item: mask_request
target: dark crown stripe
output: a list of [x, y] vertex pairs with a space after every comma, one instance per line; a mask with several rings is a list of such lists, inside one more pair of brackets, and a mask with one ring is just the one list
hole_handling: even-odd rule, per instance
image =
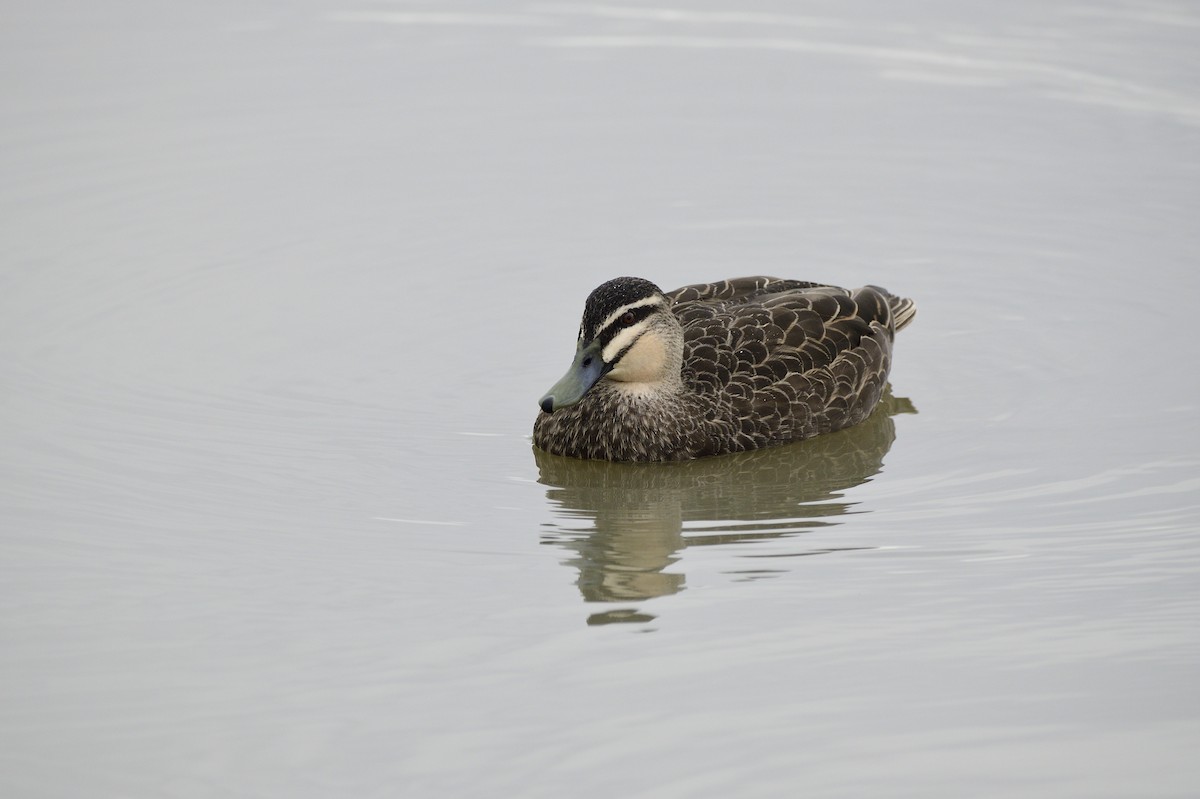
[[585, 304], [582, 329], [585, 336], [594, 337], [599, 333], [606, 320], [612, 318], [615, 312], [628, 306], [646, 301], [656, 296], [662, 297], [661, 291], [652, 283], [641, 278], [624, 277], [611, 280], [601, 285], [590, 294]]

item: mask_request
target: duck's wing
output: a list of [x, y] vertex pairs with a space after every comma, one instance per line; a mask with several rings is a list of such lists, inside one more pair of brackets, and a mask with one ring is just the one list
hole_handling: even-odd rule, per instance
[[735, 377], [761, 384], [760, 378], [780, 379], [791, 373], [803, 373], [831, 363], [838, 353], [857, 344], [863, 334], [870, 332], [869, 321], [861, 317], [857, 306], [846, 290], [824, 286], [808, 286], [764, 295], [761, 287], [755, 291], [753, 302], [747, 300], [748, 291], [734, 298], [722, 299], [715, 296], [679, 302], [673, 308], [684, 328], [685, 340], [684, 363], [694, 373], [698, 389], [721, 390], [731, 385]]
[[[906, 324], [916, 310], [912, 303], [870, 286], [853, 290], [811, 284], [758, 295], [754, 300], [704, 300], [681, 303], [675, 310], [685, 328], [685, 379], [702, 393], [733, 393], [749, 401], [753, 395], [787, 384], [799, 387], [797, 378], [834, 365], [837, 361], [850, 359], [858, 369], [887, 368], [877, 360], [878, 344], [890, 344], [895, 328], [894, 307], [900, 307]], [[794, 400], [793, 391], [785, 391], [786, 396]]]
[[810, 285], [760, 294], [752, 301], [697, 301], [676, 308], [685, 328], [684, 380], [699, 397], [707, 396], [714, 418], [723, 419], [746, 448], [807, 437], [862, 421], [877, 402], [887, 378], [894, 327], [891, 296], [872, 287], [850, 290], [820, 285]]
[[[828, 294], [857, 295], [868, 289], [883, 297], [891, 311], [893, 333], [902, 329], [915, 317], [916, 304], [910, 299], [897, 296], [878, 286], [870, 285], [852, 292], [829, 284], [764, 276], [747, 276], [709, 283], [687, 285], [664, 294], [677, 314], [685, 314], [696, 307], [709, 308], [716, 312], [741, 304], [766, 303], [786, 303], [805, 294]], [[709, 311], [702, 311], [699, 316], [709, 316]]]
[[667, 293], [666, 297], [673, 306], [697, 302], [705, 303], [748, 302], [766, 295], [792, 290], [821, 287], [825, 284], [804, 281], [790, 280], [767, 276], [748, 276], [709, 283], [688, 285]]
[[913, 319], [915, 304], [872, 286], [851, 290], [822, 284], [762, 277], [685, 287], [671, 294], [677, 298], [672, 308], [684, 327], [684, 380], [699, 401], [699, 407], [718, 438], [738, 441], [736, 448], [751, 448], [803, 438], [860, 422], [874, 409], [886, 383], [895, 331]]

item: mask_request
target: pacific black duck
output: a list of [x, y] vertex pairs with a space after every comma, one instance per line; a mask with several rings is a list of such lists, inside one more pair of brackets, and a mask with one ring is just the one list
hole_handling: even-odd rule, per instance
[[688, 286], [666, 293], [646, 279], [621, 276], [594, 289], [586, 301], [574, 362], [565, 376], [542, 398], [533, 433], [533, 444], [550, 453], [580, 458], [617, 461], [671, 461], [749, 450], [808, 438], [859, 423], [868, 417], [879, 401], [889, 373], [894, 334], [913, 320], [915, 303], [873, 285], [851, 290], [811, 282], [756, 276]]

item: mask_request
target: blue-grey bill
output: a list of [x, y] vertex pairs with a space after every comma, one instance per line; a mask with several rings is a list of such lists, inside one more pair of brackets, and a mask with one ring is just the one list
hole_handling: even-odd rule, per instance
[[608, 371], [601, 357], [601, 344], [596, 340], [585, 345], [580, 342], [573, 362], [566, 374], [555, 384], [539, 402], [540, 408], [548, 413], [577, 403]]

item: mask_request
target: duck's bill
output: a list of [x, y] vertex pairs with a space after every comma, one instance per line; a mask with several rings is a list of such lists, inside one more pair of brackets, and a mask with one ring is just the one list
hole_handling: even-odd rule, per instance
[[547, 413], [576, 404], [611, 368], [601, 358], [601, 345], [597, 340], [586, 344], [580, 342], [573, 362], [569, 370], [547, 393], [539, 402], [540, 407]]

